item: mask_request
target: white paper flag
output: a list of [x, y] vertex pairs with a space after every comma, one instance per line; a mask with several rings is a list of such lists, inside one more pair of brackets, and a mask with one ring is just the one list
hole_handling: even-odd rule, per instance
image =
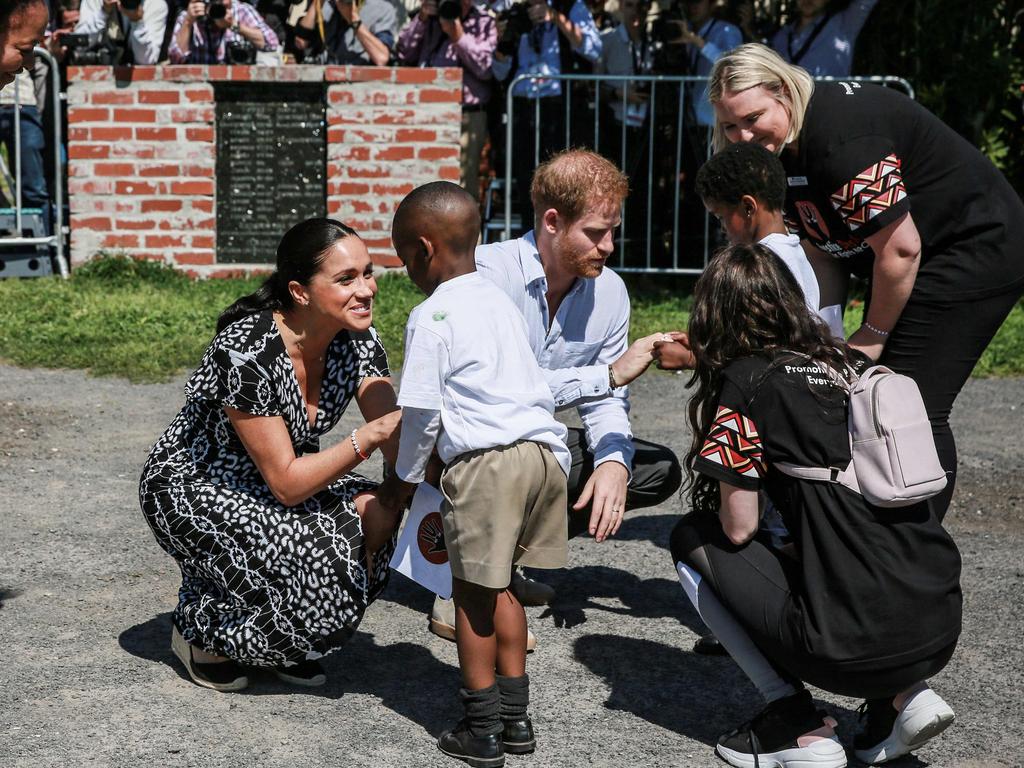
[[443, 501], [442, 493], [427, 483], [421, 483], [415, 493], [394, 553], [390, 566], [444, 599], [451, 597], [452, 585], [448, 555], [445, 546], [443, 526], [439, 510]]

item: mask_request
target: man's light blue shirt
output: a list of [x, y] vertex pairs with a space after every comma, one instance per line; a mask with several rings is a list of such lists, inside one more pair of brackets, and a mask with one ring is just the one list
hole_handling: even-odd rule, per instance
[[548, 324], [547, 281], [532, 230], [521, 238], [477, 247], [475, 255], [478, 272], [502, 288], [526, 319], [529, 342], [550, 388], [557, 410], [575, 406], [584, 426], [587, 445], [595, 457], [595, 466], [607, 461], [618, 461], [631, 471], [634, 449], [629, 420], [628, 387], [611, 390], [608, 379], [608, 366], [624, 354], [628, 347], [630, 308], [628, 293], [621, 278], [607, 267], [597, 278], [578, 279], [563, 299], [554, 318]]
[[[514, 76], [525, 74], [561, 74], [560, 44], [568, 45], [568, 40], [559, 40], [561, 34], [554, 22], [547, 22], [520, 36], [518, 52], [518, 68]], [[600, 36], [589, 10], [582, 0], [576, 0], [569, 12], [568, 18], [582, 31], [582, 43], [573, 51], [591, 62], [596, 62], [600, 56], [602, 44]], [[514, 96], [534, 98], [561, 95], [561, 81], [548, 79], [521, 81], [513, 87]], [[513, 59], [509, 58], [504, 61], [494, 60], [492, 71], [497, 80], [504, 80], [507, 76]]]

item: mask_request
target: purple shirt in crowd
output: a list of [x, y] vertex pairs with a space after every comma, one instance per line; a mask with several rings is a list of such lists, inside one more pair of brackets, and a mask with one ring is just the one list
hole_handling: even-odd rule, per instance
[[482, 13], [474, 6], [462, 20], [463, 36], [455, 43], [444, 33], [438, 20], [423, 21], [418, 13], [400, 34], [397, 46], [397, 56], [400, 63], [425, 67], [457, 67], [463, 69], [463, 104], [467, 106], [487, 104], [491, 96], [490, 70], [497, 43], [497, 29], [494, 19], [489, 15]]
[[[168, 52], [171, 64], [210, 64], [227, 63], [226, 46], [229, 41], [246, 39], [232, 29], [222, 30], [204, 18], [194, 22], [192, 29], [191, 49], [183, 52], [177, 42], [178, 34], [187, 14], [187, 10], [180, 12], [176, 20]], [[253, 6], [239, 0], [234, 0], [230, 8], [238, 25], [259, 28], [265, 41], [263, 51], [275, 51], [279, 46], [279, 39]]]

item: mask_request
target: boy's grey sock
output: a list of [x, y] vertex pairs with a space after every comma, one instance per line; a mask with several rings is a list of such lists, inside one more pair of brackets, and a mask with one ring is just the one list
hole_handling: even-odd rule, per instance
[[472, 691], [460, 688], [459, 693], [465, 712], [466, 721], [471, 734], [475, 737], [480, 737], [502, 733], [503, 728], [499, 712], [501, 700], [498, 685], [496, 684], [486, 688]]
[[529, 676], [525, 674], [518, 677], [509, 677], [497, 675], [497, 683], [500, 693], [500, 714], [501, 720], [512, 721], [521, 720], [527, 717], [527, 711], [529, 703]]

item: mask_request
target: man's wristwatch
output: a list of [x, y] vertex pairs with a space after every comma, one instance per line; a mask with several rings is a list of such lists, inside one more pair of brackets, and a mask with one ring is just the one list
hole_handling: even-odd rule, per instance
[[613, 390], [619, 387], [615, 379], [613, 368], [610, 363], [608, 366], [608, 376], [609, 388]]
[[354, 33], [358, 32], [363, 23], [361, 19], [357, 19], [349, 23]]

